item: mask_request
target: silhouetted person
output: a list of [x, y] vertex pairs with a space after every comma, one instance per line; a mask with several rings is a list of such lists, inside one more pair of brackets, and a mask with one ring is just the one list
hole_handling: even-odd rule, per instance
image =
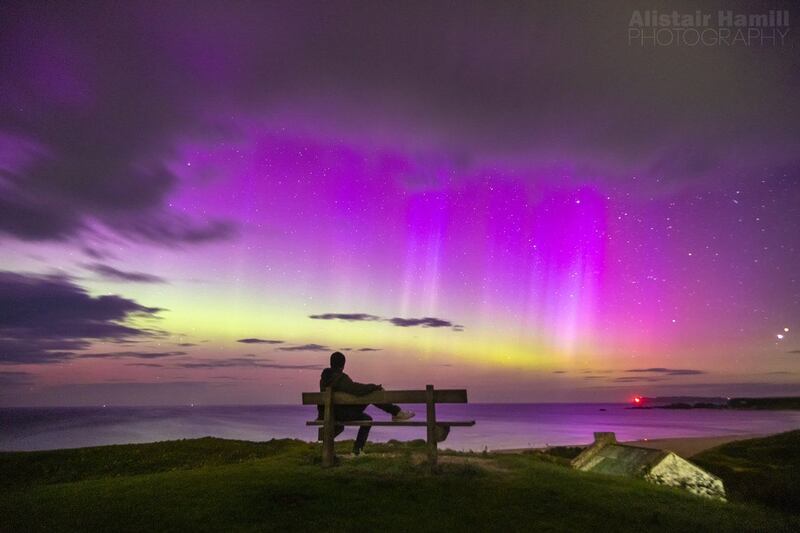
[[[346, 361], [344, 354], [340, 352], [334, 352], [330, 357], [330, 367], [322, 371], [320, 382], [320, 390], [324, 391], [329, 386], [336, 392], [343, 392], [358, 396], [362, 396], [378, 390], [383, 390], [382, 385], [377, 384], [364, 384], [355, 382], [343, 371]], [[334, 405], [334, 416], [336, 421], [373, 420], [364, 411], [368, 405]], [[380, 409], [392, 415], [392, 421], [398, 421], [407, 420], [416, 415], [413, 411], [402, 410], [399, 406], [391, 404], [374, 404]], [[363, 449], [368, 437], [370, 426], [360, 426], [354, 446], [353, 453], [357, 456]], [[324, 405], [318, 405], [318, 419], [324, 419]], [[334, 437], [338, 435], [344, 430], [344, 426], [336, 425]]]

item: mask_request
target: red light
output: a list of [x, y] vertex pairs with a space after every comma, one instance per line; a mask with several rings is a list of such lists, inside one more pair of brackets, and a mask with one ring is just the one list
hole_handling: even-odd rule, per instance
[[634, 402], [637, 404], [640, 404], [641, 402], [641, 398], [637, 396], [637, 397], [634, 398]]

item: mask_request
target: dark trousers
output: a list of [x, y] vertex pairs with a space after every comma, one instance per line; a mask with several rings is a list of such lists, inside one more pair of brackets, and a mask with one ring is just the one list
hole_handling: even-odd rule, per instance
[[[341, 406], [337, 408], [336, 419], [344, 421], [371, 421], [372, 417], [364, 412], [368, 405], [353, 405], [351, 406]], [[371, 426], [360, 426], [354, 445], [354, 452], [360, 452], [364, 447], [367, 441]], [[401, 410], [397, 405], [389, 404], [373, 404], [378, 408], [394, 416]], [[344, 426], [336, 425], [335, 430], [334, 437], [339, 435], [344, 430]]]

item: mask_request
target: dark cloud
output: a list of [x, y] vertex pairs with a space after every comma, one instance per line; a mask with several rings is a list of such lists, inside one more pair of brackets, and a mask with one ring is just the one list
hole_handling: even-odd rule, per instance
[[428, 328], [451, 327], [454, 325], [449, 321], [433, 317], [415, 318], [404, 318], [396, 317], [388, 320], [390, 322], [394, 325], [400, 327], [413, 327], [420, 326]]
[[367, 347], [362, 347], [364, 348], [360, 348], [356, 351], [363, 352], [369, 352], [380, 351], [383, 349]]
[[108, 265], [97, 263], [87, 265], [84, 267], [92, 271], [106, 279], [118, 281], [145, 283], [166, 283], [165, 279], [156, 275], [138, 272], [133, 272], [123, 271]]
[[22, 240], [62, 240], [72, 236], [83, 228], [83, 222], [79, 217], [54, 201], [49, 203], [41, 200], [28, 200], [19, 193], [5, 191], [0, 198], [0, 232], [12, 235]]
[[237, 227], [232, 221], [214, 221], [201, 225], [197, 225], [183, 217], [161, 214], [163, 215], [144, 218], [136, 217], [126, 223], [122, 223], [116, 230], [120, 233], [127, 236], [133, 240], [146, 241], [167, 245], [175, 243], [196, 244], [212, 241], [229, 239], [237, 235]]
[[[0, 11], [1, 20], [10, 21], [0, 37], [0, 61], [5, 75], [0, 87], [0, 115], [4, 127], [0, 134], [0, 155], [4, 190], [0, 200], [0, 232], [28, 240], [66, 240], [98, 223], [132, 239], [169, 244], [192, 243], [227, 238], [234, 232], [230, 221], [197, 219], [169, 209], [168, 199], [179, 187], [179, 179], [168, 161], [174, 157], [178, 134], [196, 132], [193, 108], [186, 93], [189, 81], [177, 72], [171, 74], [168, 60], [153, 47], [135, 36], [142, 30], [140, 14], [102, 16], [93, 8], [75, 11], [54, 6], [53, 10], [28, 9], [24, 4], [4, 5]], [[34, 33], [41, 37], [29, 40]]]
[[309, 318], [320, 320], [333, 320], [356, 321], [377, 321], [382, 319], [374, 315], [363, 313], [326, 313], [324, 314], [309, 315]]
[[157, 359], [167, 357], [186, 355], [186, 352], [180, 351], [152, 352], [124, 351], [120, 352], [94, 353], [83, 354], [76, 357], [83, 358], [115, 359], [124, 358]]
[[[27, 338], [0, 338], [0, 364], [23, 364], [56, 363], [72, 357], [76, 351], [86, 349], [92, 344], [88, 341], [83, 339], [58, 338], [44, 339], [31, 336]], [[0, 335], [4, 335], [1, 330]]]
[[558, 370], [557, 371], [553, 371], [552, 373], [557, 374], [566, 374], [567, 372], [568, 371]]
[[310, 319], [325, 320], [362, 321], [387, 321], [398, 327], [414, 327], [418, 326], [438, 328], [443, 327], [449, 327], [454, 331], [464, 331], [464, 325], [456, 324], [446, 320], [432, 317], [416, 318], [406, 318], [396, 317], [389, 319], [374, 315], [365, 313], [325, 313], [323, 314], [308, 315]]
[[[103, 404], [109, 397], [117, 399], [119, 405], [174, 405], [181, 402], [175, 399], [187, 392], [195, 392], [184, 401], [197, 397], [195, 393], [201, 393], [206, 387], [222, 387], [230, 385], [224, 382], [214, 382], [194, 380], [185, 380], [178, 378], [173, 378], [169, 380], [161, 380], [153, 382], [142, 381], [140, 382], [120, 379], [98, 383], [67, 383], [44, 388], [40, 392], [41, 396], [52, 398], [56, 400], [56, 405], [59, 398], [68, 397], [80, 398], [83, 403], [91, 405]], [[125, 395], [124, 399], [118, 395]]]
[[156, 363], [126, 363], [125, 366], [142, 367], [158, 368], [162, 368], [165, 366], [164, 365]]
[[141, 305], [132, 300], [116, 295], [91, 296], [84, 289], [65, 277], [27, 275], [0, 271], [0, 363], [48, 363], [60, 361], [73, 355], [75, 351], [88, 348], [94, 340], [123, 341], [131, 337], [150, 336], [158, 333], [154, 330], [144, 329], [131, 324], [130, 319], [134, 317], [155, 317], [161, 309]]
[[107, 259], [111, 257], [111, 255], [105, 252], [89, 246], [85, 246], [82, 250], [84, 254], [93, 259], [98, 260], [103, 260]]
[[0, 371], [0, 386], [7, 387], [26, 385], [32, 383], [32, 374], [20, 371]]
[[633, 383], [654, 382], [663, 381], [667, 379], [666, 377], [648, 376], [625, 376], [623, 377], [618, 377], [613, 379], [614, 382], [623, 383]]
[[212, 359], [178, 363], [175, 367], [190, 369], [205, 369], [228, 368], [240, 367], [257, 368], [284, 369], [307, 370], [323, 370], [323, 366], [316, 364], [299, 365], [276, 363], [268, 359], [236, 358], [230, 358], [226, 359]]
[[696, 375], [705, 374], [704, 371], [688, 369], [674, 369], [655, 367], [656, 368], [632, 369], [627, 370], [624, 372], [639, 373], [654, 373], [672, 376], [679, 376]]
[[308, 344], [293, 346], [281, 347], [277, 350], [288, 351], [331, 351], [332, 349], [326, 346], [312, 343], [313, 344]]
[[[70, 3], [4, 2], [0, 7], [0, 65], [4, 74], [0, 86], [0, 165], [3, 189], [0, 198], [0, 231], [24, 239], [69, 239], [96, 222], [130, 238], [166, 243], [192, 243], [229, 237], [234, 230], [230, 222], [188, 216], [169, 209], [168, 199], [184, 184], [171, 163], [180, 157], [181, 140], [212, 142], [234, 138], [240, 131], [220, 118], [289, 115], [283, 122], [303, 133], [362, 140], [420, 152], [441, 152], [461, 166], [501, 159], [541, 166], [565, 161], [577, 174], [629, 176], [635, 172], [688, 182], [724, 167], [723, 158], [738, 147], [756, 146], [777, 164], [797, 151], [798, 77], [784, 75], [795, 68], [794, 46], [771, 46], [769, 60], [736, 47], [664, 47], [654, 54], [626, 42], [627, 22], [638, 3], [493, 3], [486, 0], [455, 11], [445, 2], [424, 7], [368, 2], [356, 9], [346, 3], [234, 3], [222, 10], [216, 2], [110, 3], [99, 10], [94, 2]], [[409, 180], [425, 181], [425, 164], [409, 170]], [[672, 8], [693, 13], [694, 3], [677, 2]], [[731, 9], [747, 9], [747, 2], [729, 2]]]
[[800, 354], [800, 350], [791, 350], [786, 352], [789, 354]]
[[281, 344], [285, 342], [281, 340], [275, 340], [255, 338], [243, 338], [236, 341], [240, 343], [251, 344]]
[[177, 343], [176, 345], [180, 347], [190, 347], [197, 346], [197, 344], [195, 343], [187, 342], [183, 342], [181, 343]]

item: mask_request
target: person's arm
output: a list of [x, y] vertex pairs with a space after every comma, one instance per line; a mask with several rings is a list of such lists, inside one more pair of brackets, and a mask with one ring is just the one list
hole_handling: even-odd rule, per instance
[[347, 374], [343, 373], [333, 388], [337, 391], [344, 392], [358, 396], [362, 396], [381, 389], [380, 385], [370, 384], [365, 384], [354, 382]]

